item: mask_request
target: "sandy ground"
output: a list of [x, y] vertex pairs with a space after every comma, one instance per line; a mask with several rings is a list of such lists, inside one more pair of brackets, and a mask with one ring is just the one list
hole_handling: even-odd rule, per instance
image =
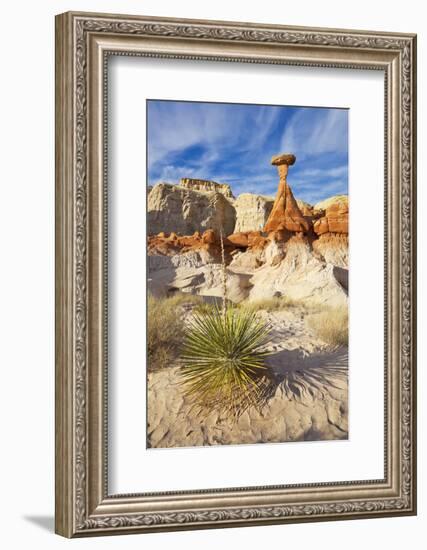
[[214, 410], [205, 414], [196, 413], [189, 402], [184, 398], [179, 382], [179, 368], [175, 366], [148, 374], [148, 417], [147, 446], [156, 448], [230, 444], [246, 444], [296, 441], [348, 439], [348, 349], [344, 347], [331, 349], [315, 337], [306, 326], [303, 311], [296, 307], [285, 311], [265, 313], [274, 327], [268, 347], [273, 353], [267, 360], [272, 373], [268, 397], [262, 407], [250, 406], [237, 421]]

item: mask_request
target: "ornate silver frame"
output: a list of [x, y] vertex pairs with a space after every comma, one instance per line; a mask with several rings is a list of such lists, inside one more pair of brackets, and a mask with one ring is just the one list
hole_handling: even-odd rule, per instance
[[[56, 17], [56, 514], [56, 532], [66, 537], [342, 519], [410, 515], [416, 514], [416, 334], [415, 187], [416, 165], [416, 35], [289, 27], [229, 22], [186, 20], [84, 13], [66, 13]], [[105, 251], [106, 59], [108, 55], [130, 55], [253, 63], [294, 64], [303, 66], [361, 68], [385, 71], [386, 250], [386, 375], [385, 476], [383, 480], [286, 486], [125, 495], [108, 495], [106, 473], [106, 324]]]

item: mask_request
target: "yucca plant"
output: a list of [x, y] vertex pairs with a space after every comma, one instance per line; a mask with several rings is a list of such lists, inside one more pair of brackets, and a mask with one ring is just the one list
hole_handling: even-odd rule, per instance
[[216, 304], [210, 309], [195, 311], [185, 326], [185, 335], [180, 359], [182, 367], [181, 372], [185, 395], [200, 407], [227, 411], [237, 417], [248, 405], [257, 403], [262, 391], [263, 377], [266, 371], [265, 358], [271, 353], [264, 348], [268, 338], [270, 326], [258, 317], [256, 311], [237, 309], [227, 299], [227, 283], [222, 232], [221, 235], [222, 267], [222, 278], [223, 294], [221, 307]]
[[261, 394], [262, 380], [266, 370], [265, 358], [271, 353], [263, 348], [268, 338], [269, 325], [257, 317], [256, 312], [237, 309], [228, 304], [224, 310], [216, 307], [205, 313], [195, 313], [185, 327], [185, 337], [180, 360], [182, 365], [181, 374], [186, 396], [199, 406], [223, 409], [237, 415], [249, 405], [256, 403]]

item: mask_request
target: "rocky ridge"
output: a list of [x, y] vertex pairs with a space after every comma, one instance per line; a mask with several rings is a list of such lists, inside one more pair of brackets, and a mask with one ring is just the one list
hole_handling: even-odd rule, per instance
[[198, 179], [190, 178], [181, 178], [179, 184], [180, 186], [194, 191], [205, 192], [209, 193], [212, 192], [218, 192], [222, 194], [229, 199], [234, 199], [234, 197], [230, 185], [223, 183], [219, 183], [209, 180]]
[[313, 225], [314, 232], [318, 235], [322, 235], [326, 233], [348, 234], [348, 217], [349, 213], [348, 198], [343, 199], [341, 198], [336, 202], [331, 203], [326, 209], [324, 215], [316, 220]]
[[[346, 304], [348, 288], [348, 198], [340, 196], [337, 201], [325, 201], [326, 209], [296, 200], [287, 181], [288, 168], [296, 161], [292, 154], [272, 158], [272, 164], [277, 166], [279, 174], [278, 192], [275, 199], [247, 193], [230, 200], [209, 185], [202, 190], [199, 183], [204, 180], [186, 180], [186, 187], [160, 183], [151, 190], [148, 201], [148, 226], [151, 230], [148, 239], [149, 271], [149, 288], [155, 295], [166, 295], [177, 290], [209, 296], [221, 296], [221, 235], [227, 267], [227, 290], [229, 299], [236, 302], [246, 299], [253, 300], [280, 296], [334, 305]], [[191, 188], [194, 181], [197, 189]]]
[[157, 183], [148, 195], [147, 208], [147, 223], [150, 236], [162, 232], [170, 233], [174, 232], [181, 235], [191, 235], [196, 231], [202, 232], [206, 230], [211, 229], [219, 234], [222, 230], [223, 234], [231, 234], [234, 230], [236, 219], [236, 213], [234, 207], [224, 194], [217, 191], [207, 192], [165, 183]]

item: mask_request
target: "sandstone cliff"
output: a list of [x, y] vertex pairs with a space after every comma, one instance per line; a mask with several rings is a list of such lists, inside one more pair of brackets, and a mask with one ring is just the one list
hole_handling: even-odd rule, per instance
[[[313, 227], [314, 231], [317, 235], [322, 235], [327, 233], [348, 234], [348, 216], [349, 212], [348, 201], [348, 197], [340, 197], [337, 201], [333, 196], [329, 201], [332, 199], [334, 202], [329, 202], [326, 208], [324, 215], [315, 222]], [[323, 204], [327, 202], [328, 201], [324, 201]]]
[[284, 243], [273, 241], [264, 249], [264, 264], [254, 271], [250, 280], [251, 288], [248, 296], [249, 300], [256, 300], [274, 297], [285, 297], [293, 300], [316, 304], [326, 304], [330, 306], [338, 306], [347, 304], [347, 290], [342, 283], [344, 275], [336, 270], [334, 264], [326, 262], [324, 257], [316, 254], [307, 238], [301, 235], [292, 237]]
[[223, 183], [219, 183], [209, 180], [198, 179], [188, 178], [181, 178], [180, 182], [180, 186], [188, 189], [203, 192], [217, 192], [222, 194], [229, 199], [233, 199], [234, 197], [232, 193], [230, 185]]
[[348, 205], [348, 195], [335, 195], [317, 203], [313, 206], [314, 211], [319, 211], [323, 210], [325, 211], [326, 209], [334, 204], [338, 203], [342, 203]]
[[314, 207], [308, 203], [302, 200], [298, 199], [296, 199], [297, 204], [301, 212], [304, 217], [310, 217], [314, 215]]
[[254, 300], [281, 296], [296, 300], [337, 305], [346, 304], [348, 288], [348, 196], [335, 196], [313, 206], [303, 201], [296, 200], [287, 181], [288, 168], [295, 163], [295, 155], [285, 154], [272, 158], [272, 164], [277, 166], [279, 174], [278, 190], [275, 198], [246, 193], [234, 198], [228, 185], [204, 180], [182, 179], [180, 185], [161, 183], [154, 186], [148, 195], [148, 222], [149, 288], [152, 293], [161, 294], [180, 291], [215, 297], [221, 297], [221, 231], [224, 237], [225, 260], [227, 265], [228, 296], [231, 301]]
[[225, 235], [233, 232], [236, 220], [236, 214], [234, 206], [228, 201], [222, 193], [214, 192], [202, 192], [185, 188], [185, 187], [162, 183], [157, 183], [148, 195], [147, 208], [148, 235], [153, 235], [162, 232], [174, 232], [181, 235], [191, 235], [196, 231], [202, 232], [209, 229], [219, 233], [221, 229]]
[[[228, 240], [226, 247], [227, 279], [227, 298], [236, 303], [246, 299], [250, 301], [276, 297], [281, 297], [313, 304], [326, 304], [330, 306], [337, 306], [346, 304], [348, 288], [346, 262], [347, 245], [343, 242], [331, 249], [326, 242], [320, 243], [321, 247], [315, 248], [306, 236], [300, 234], [282, 242], [266, 239], [260, 236], [235, 244]], [[222, 271], [220, 249], [213, 243], [204, 243], [200, 238], [191, 246], [186, 246], [172, 235], [175, 245], [166, 237], [156, 237], [151, 239], [148, 260], [148, 287], [150, 292], [158, 296], [164, 296], [177, 291], [214, 297], [222, 297]], [[256, 247], [257, 239], [262, 239], [261, 245]], [[166, 248], [159, 246], [162, 241]], [[338, 250], [343, 254], [339, 258]]]
[[348, 269], [349, 261], [349, 248], [348, 235], [344, 234], [327, 233], [319, 236], [312, 244], [314, 252], [322, 257], [324, 261], [338, 267]]
[[252, 231], [262, 230], [266, 223], [272, 209], [274, 200], [272, 198], [250, 193], [244, 193], [239, 195], [234, 204], [236, 211], [236, 224], [234, 229], [234, 233]]

